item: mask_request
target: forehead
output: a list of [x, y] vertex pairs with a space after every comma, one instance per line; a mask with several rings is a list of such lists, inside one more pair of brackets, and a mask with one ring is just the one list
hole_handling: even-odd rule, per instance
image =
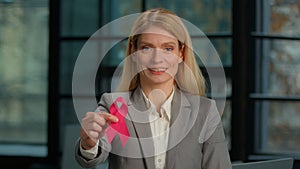
[[152, 26], [150, 27], [144, 31], [142, 33], [139, 37], [139, 41], [156, 42], [160, 42], [164, 43], [171, 42], [178, 42], [177, 38], [171, 34], [171, 33], [164, 29], [157, 26]]
[[160, 27], [156, 26], [152, 26], [143, 31], [141, 35], [152, 35], [159, 36], [172, 39], [177, 40], [177, 38], [169, 32], [166, 30]]

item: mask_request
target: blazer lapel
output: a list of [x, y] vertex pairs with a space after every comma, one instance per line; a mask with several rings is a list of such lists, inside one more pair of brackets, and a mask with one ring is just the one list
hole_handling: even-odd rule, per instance
[[[155, 168], [154, 155], [154, 147], [151, 130], [149, 122], [149, 114], [151, 110], [147, 109], [142, 93], [140, 88], [137, 88], [130, 97], [130, 100], [128, 104], [128, 114], [131, 120], [132, 125], [135, 133], [140, 144], [141, 150], [145, 164], [148, 169]], [[178, 145], [187, 133], [191, 126], [190, 121], [195, 118], [191, 111], [191, 106], [188, 100], [184, 94], [177, 89], [175, 89], [174, 97], [172, 103], [171, 112], [170, 131], [169, 136], [168, 149], [166, 159], [166, 168], [173, 168], [178, 154], [177, 151], [179, 147]]]
[[148, 169], [155, 168], [154, 159], [154, 146], [152, 138], [152, 134], [149, 122], [149, 116], [150, 110], [147, 109], [146, 104], [145, 102], [140, 88], [137, 88], [132, 94], [129, 105], [128, 106], [128, 113], [129, 115], [139, 143], [139, 145], [141, 148], [142, 157], [145, 161], [146, 165]]
[[171, 113], [170, 131], [169, 135], [168, 148], [166, 160], [166, 168], [173, 168], [178, 154], [177, 151], [179, 147], [178, 145], [187, 133], [187, 129], [188, 131], [190, 127], [189, 123], [191, 116], [191, 107], [185, 95], [177, 89], [175, 91], [171, 109], [172, 115]]

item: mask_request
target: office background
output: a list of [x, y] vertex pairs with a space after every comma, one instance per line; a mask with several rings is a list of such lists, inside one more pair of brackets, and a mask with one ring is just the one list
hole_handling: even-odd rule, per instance
[[[0, 0], [0, 165], [8, 169], [21, 168], [60, 168], [63, 153], [64, 131], [65, 127], [72, 124], [79, 124], [72, 102], [72, 78], [74, 66], [77, 58], [82, 47], [91, 35], [104, 25], [122, 16], [139, 12], [152, 8], [158, 7], [170, 9], [202, 30], [211, 41], [219, 54], [226, 74], [227, 86], [226, 106], [222, 118], [232, 161], [251, 161], [273, 159], [281, 157], [295, 157], [295, 168], [299, 167], [300, 151], [300, 14], [300, 0], [171, 0], [86, 0]], [[95, 81], [97, 97], [110, 89], [112, 74], [118, 64], [122, 61], [126, 44], [125, 40], [115, 45], [105, 57], [99, 69], [101, 80]], [[215, 64], [205, 66], [198, 64], [205, 74], [206, 69], [214, 69]]]

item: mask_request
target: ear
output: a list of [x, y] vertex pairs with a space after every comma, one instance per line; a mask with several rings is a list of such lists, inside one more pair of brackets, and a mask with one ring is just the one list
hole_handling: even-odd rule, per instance
[[178, 63], [181, 63], [183, 61], [184, 57], [184, 48], [185, 50], [184, 45], [182, 45], [180, 51], [179, 52], [179, 56]]
[[183, 56], [180, 56], [178, 59], [178, 64], [182, 62], [183, 62]]

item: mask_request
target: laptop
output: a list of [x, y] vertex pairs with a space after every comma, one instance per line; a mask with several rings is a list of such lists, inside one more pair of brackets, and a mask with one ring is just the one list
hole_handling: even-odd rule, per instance
[[293, 158], [284, 158], [282, 159], [270, 160], [254, 162], [240, 163], [233, 163], [232, 166], [233, 169], [292, 169], [293, 167]]

